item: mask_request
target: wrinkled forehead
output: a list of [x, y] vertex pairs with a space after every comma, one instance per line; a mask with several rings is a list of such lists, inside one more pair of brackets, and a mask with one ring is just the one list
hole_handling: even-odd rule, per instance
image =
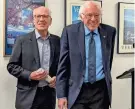
[[89, 5], [88, 3], [84, 10], [84, 13], [96, 13], [101, 14], [101, 11], [99, 7], [95, 4], [90, 3]]
[[94, 7], [89, 7], [91, 8], [86, 8], [84, 11], [84, 13], [96, 13], [100, 14], [100, 10]]
[[49, 15], [49, 9], [45, 7], [40, 7], [33, 10], [33, 15]]

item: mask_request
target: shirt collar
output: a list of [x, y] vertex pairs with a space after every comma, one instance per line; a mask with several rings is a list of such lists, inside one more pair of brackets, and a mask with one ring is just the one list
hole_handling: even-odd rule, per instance
[[[91, 33], [91, 32], [86, 25], [84, 25], [85, 35], [87, 35]], [[95, 29], [93, 32], [96, 34], [98, 34], [98, 29]]]
[[[37, 39], [41, 38], [41, 36], [37, 30], [35, 28], [35, 32], [36, 38]], [[50, 35], [50, 33], [48, 31], [46, 39], [48, 39], [48, 38]]]

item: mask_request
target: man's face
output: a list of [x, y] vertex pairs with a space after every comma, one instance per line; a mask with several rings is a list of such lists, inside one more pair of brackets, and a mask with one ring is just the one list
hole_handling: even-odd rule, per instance
[[82, 21], [84, 22], [84, 23], [89, 29], [90, 30], [92, 31], [96, 29], [99, 25], [101, 17], [101, 14], [98, 8], [92, 5], [91, 6], [85, 9], [84, 11], [85, 12], [81, 14]]
[[49, 14], [49, 10], [46, 8], [39, 8], [35, 10], [34, 14], [33, 18], [34, 17], [33, 21], [36, 29], [39, 31], [48, 31], [49, 26], [51, 25], [52, 19], [50, 15]]

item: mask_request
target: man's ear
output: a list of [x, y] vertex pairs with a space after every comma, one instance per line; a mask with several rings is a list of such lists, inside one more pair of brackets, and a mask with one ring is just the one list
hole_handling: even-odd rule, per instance
[[52, 23], [52, 18], [50, 18], [50, 26]]
[[33, 17], [33, 26], [35, 26], [35, 21]]
[[79, 15], [81, 21], [83, 21], [83, 16], [81, 15]]

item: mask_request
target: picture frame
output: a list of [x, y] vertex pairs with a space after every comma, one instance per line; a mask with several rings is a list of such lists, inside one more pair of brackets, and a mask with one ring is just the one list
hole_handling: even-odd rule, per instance
[[135, 39], [135, 32], [134, 34], [135, 26], [135, 15], [134, 17], [135, 10], [134, 5], [135, 7], [134, 3], [130, 3], [118, 2], [118, 36], [117, 53], [120, 54], [133, 54], [134, 52], [134, 47], [133, 47]]
[[[80, 22], [79, 14], [79, 10], [81, 6], [82, 5], [87, 1], [90, 1], [88, 0], [84, 0], [86, 1], [81, 0], [74, 0], [76, 1], [72, 0], [65, 0], [65, 11], [66, 9], [65, 16], [65, 26], [70, 24]], [[94, 0], [92, 1], [98, 3], [102, 8], [102, 1], [98, 0]]]
[[5, 0], [4, 15], [5, 19], [4, 26], [4, 47], [3, 45], [4, 49], [3, 56], [10, 56], [12, 52], [12, 51], [16, 38], [20, 36], [28, 33], [34, 30], [33, 19], [33, 17], [32, 12], [34, 8], [41, 6], [45, 6], [45, 0]]

